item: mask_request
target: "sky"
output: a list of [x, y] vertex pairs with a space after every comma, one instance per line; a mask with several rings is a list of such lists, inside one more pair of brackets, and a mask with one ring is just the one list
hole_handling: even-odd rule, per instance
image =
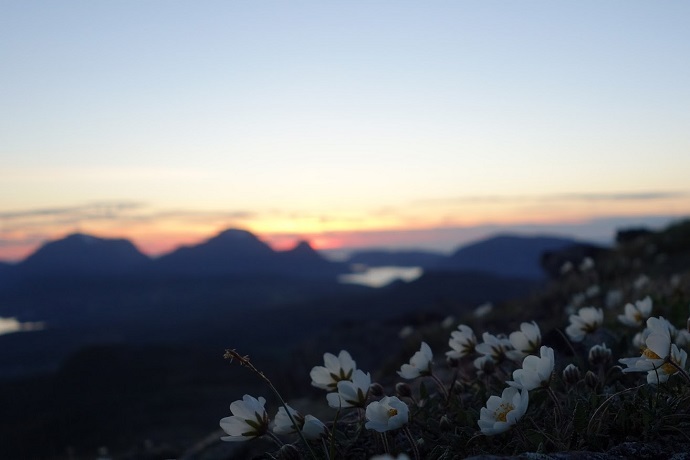
[[281, 250], [304, 238], [317, 248], [412, 247], [449, 251], [462, 243], [496, 232], [552, 233], [607, 241], [620, 226], [661, 226], [690, 214], [690, 27], [690, 3], [683, 1], [432, 1], [257, 1], [0, 1], [0, 260], [20, 260], [45, 242], [76, 232], [131, 239], [145, 253], [159, 255], [183, 244], [195, 244], [226, 228], [244, 228]]

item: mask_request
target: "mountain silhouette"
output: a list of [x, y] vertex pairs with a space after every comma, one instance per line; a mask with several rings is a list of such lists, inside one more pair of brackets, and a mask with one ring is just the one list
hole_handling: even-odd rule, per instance
[[20, 276], [38, 276], [65, 277], [79, 275], [121, 275], [141, 271], [152, 261], [137, 249], [131, 242], [125, 239], [107, 239], [78, 233], [47, 243], [14, 267]]
[[324, 258], [305, 241], [299, 241], [293, 249], [277, 253], [280, 259], [280, 263], [276, 266], [285, 272], [296, 271], [302, 276], [317, 277], [334, 277], [349, 271], [348, 265], [344, 263], [332, 262]]
[[541, 256], [548, 251], [559, 250], [577, 243], [574, 239], [544, 236], [497, 235], [497, 236], [462, 247], [457, 250], [450, 256], [440, 261], [434, 269], [444, 271], [480, 271], [506, 277], [533, 279], [542, 279], [547, 276], [541, 265]]
[[274, 250], [251, 233], [245, 230], [229, 229], [198, 245], [182, 247], [155, 260], [156, 272], [172, 275], [197, 276], [260, 275], [300, 277], [333, 277], [337, 274], [346, 271], [345, 266], [325, 260], [305, 242], [301, 242], [292, 250], [279, 252]]

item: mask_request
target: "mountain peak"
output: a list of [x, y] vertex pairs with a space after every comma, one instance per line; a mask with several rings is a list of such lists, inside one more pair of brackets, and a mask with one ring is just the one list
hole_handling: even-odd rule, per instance
[[307, 240], [303, 240], [301, 241], [300, 241], [295, 245], [291, 251], [293, 252], [312, 253], [316, 253], [316, 252]]
[[241, 229], [230, 228], [222, 231], [215, 237], [217, 238], [238, 240], [257, 239], [257, 237], [252, 233], [248, 231]]

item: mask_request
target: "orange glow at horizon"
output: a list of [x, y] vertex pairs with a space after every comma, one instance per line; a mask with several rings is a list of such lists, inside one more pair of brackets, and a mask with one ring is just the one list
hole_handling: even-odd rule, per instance
[[0, 261], [19, 261], [34, 252], [41, 244], [78, 232], [105, 238], [127, 238], [146, 254], [155, 257], [172, 251], [184, 245], [197, 245], [228, 228], [237, 228], [249, 231], [276, 250], [289, 250], [300, 241], [307, 241], [316, 250], [330, 250], [382, 246], [423, 246], [433, 244], [433, 230], [487, 226], [578, 224], [597, 218], [615, 216], [690, 215], [690, 204], [684, 199], [626, 200], [557, 200], [517, 199], [513, 201], [506, 200], [448, 203], [436, 202], [417, 204], [369, 217], [353, 213], [318, 218], [316, 213], [293, 216], [262, 214], [232, 218], [209, 211], [209, 215], [180, 216], [163, 212], [151, 218], [139, 218], [129, 215], [124, 220], [110, 219], [60, 225], [29, 220], [25, 229], [5, 227], [2, 237], [6, 244], [0, 247]]

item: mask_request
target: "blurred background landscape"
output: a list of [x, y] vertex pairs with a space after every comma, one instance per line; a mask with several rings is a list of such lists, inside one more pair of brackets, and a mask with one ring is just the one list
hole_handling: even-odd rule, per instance
[[323, 353], [348, 349], [360, 365], [382, 380], [423, 336], [440, 356], [448, 340], [444, 323], [504, 321], [513, 326], [523, 317], [562, 328], [562, 311], [585, 282], [564, 278], [561, 266], [592, 258], [601, 269], [597, 292], [586, 301], [604, 306], [608, 292], [622, 291], [622, 301], [634, 301], [644, 291], [626, 291], [641, 275], [659, 283], [676, 279], [673, 302], [680, 302], [687, 287], [690, 148], [690, 36], [688, 3], [602, 2], [349, 2], [345, 4], [259, 2], [39, 2], [0, 2], [0, 414], [0, 458], [96, 458], [102, 446], [117, 458], [228, 458], [228, 452], [204, 450], [218, 442], [218, 422], [243, 393], [266, 394], [255, 377], [221, 359], [226, 348], [236, 348], [274, 379], [289, 398], [319, 399], [309, 384], [308, 370], [322, 362]]

